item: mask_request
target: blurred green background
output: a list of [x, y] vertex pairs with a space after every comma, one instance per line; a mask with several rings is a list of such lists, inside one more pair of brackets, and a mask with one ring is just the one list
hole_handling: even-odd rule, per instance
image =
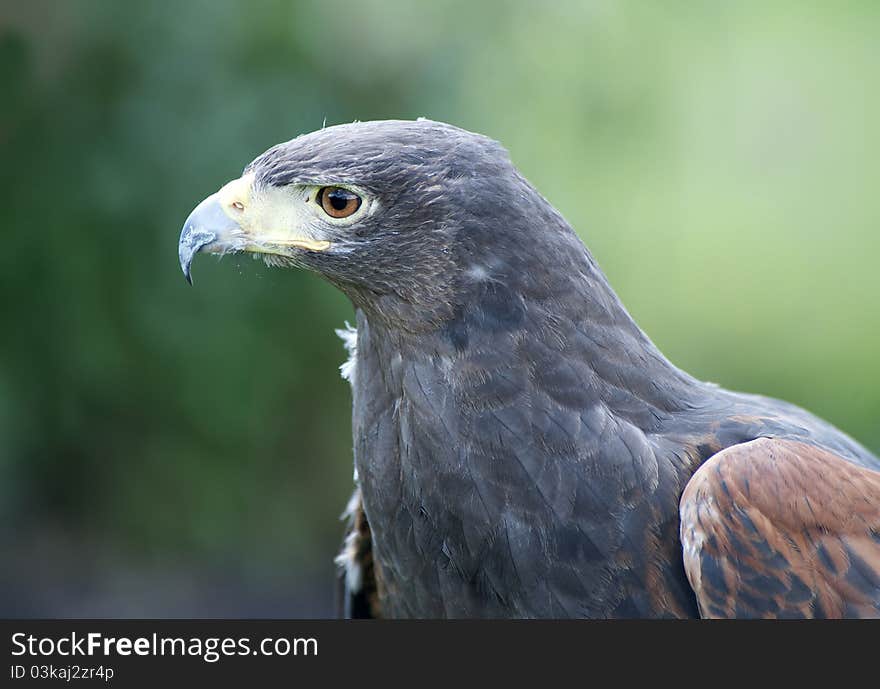
[[350, 399], [336, 368], [345, 355], [332, 330], [353, 316], [346, 299], [314, 275], [269, 269], [247, 258], [197, 259], [194, 290], [186, 287], [177, 265], [177, 233], [191, 208], [269, 146], [320, 126], [359, 119], [432, 117], [487, 134], [507, 145], [516, 164], [580, 231], [636, 319], [674, 362], [701, 378], [794, 401], [832, 421], [876, 451], [880, 447], [880, 4], [874, 2], [631, 2], [514, 3], [369, 1], [7, 2], [0, 8], [0, 315], [0, 616], [321, 616], [333, 613], [333, 557], [342, 532], [338, 517], [351, 490]]

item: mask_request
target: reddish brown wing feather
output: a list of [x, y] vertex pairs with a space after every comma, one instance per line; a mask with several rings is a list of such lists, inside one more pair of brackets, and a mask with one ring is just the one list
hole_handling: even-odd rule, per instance
[[703, 617], [880, 617], [880, 472], [865, 469], [823, 449], [793, 441], [762, 438], [723, 450], [705, 462], [687, 485], [680, 503], [681, 531], [685, 568]]

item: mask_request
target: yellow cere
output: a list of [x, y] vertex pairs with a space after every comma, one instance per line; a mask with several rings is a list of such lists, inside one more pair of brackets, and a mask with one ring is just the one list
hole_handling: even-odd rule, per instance
[[231, 181], [221, 188], [217, 194], [224, 212], [237, 222], [248, 242], [245, 250], [260, 253], [270, 253], [273, 247], [295, 247], [313, 251], [323, 251], [331, 247], [331, 242], [317, 235], [319, 231], [312, 228], [316, 218], [302, 199], [297, 198], [297, 189], [267, 186], [255, 190], [253, 172], [239, 178]]

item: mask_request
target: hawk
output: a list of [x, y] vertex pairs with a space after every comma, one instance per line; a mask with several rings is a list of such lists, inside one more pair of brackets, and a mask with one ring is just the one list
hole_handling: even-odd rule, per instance
[[838, 429], [794, 405], [701, 382], [670, 363], [628, 314], [584, 244], [554, 207], [523, 178], [498, 142], [444, 123], [420, 120], [362, 122], [323, 129], [275, 146], [248, 165], [242, 175], [200, 203], [186, 221], [179, 242], [179, 260], [187, 280], [195, 253], [259, 253], [268, 265], [313, 270], [348, 295], [356, 311], [356, 331], [345, 332], [352, 358], [344, 368], [353, 392], [352, 430], [357, 487], [349, 507], [350, 529], [341, 557], [348, 616], [539, 618], [590, 617], [875, 617], [880, 615], [880, 460]]

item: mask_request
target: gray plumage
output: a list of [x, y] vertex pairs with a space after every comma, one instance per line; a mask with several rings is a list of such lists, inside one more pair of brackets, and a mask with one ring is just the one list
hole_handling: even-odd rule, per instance
[[[723, 450], [762, 438], [796, 441], [871, 472], [880, 468], [879, 460], [845, 434], [797, 407], [766, 398], [730, 392], [696, 380], [670, 363], [631, 319], [589, 252], [562, 217], [513, 167], [506, 151], [494, 141], [445, 124], [423, 120], [358, 123], [323, 129], [270, 149], [247, 167], [256, 187], [351, 185], [364, 191], [375, 205], [369, 216], [351, 226], [326, 228], [327, 251], [299, 251], [273, 260], [315, 271], [347, 293], [357, 310], [357, 342], [353, 373], [353, 439], [359, 491], [351, 510], [353, 530], [343, 560], [369, 573], [349, 582], [349, 612], [415, 617], [602, 617], [697, 616], [702, 610], [683, 560], [679, 512], [681, 494], [702, 463]], [[367, 586], [370, 600], [351, 603]]]

